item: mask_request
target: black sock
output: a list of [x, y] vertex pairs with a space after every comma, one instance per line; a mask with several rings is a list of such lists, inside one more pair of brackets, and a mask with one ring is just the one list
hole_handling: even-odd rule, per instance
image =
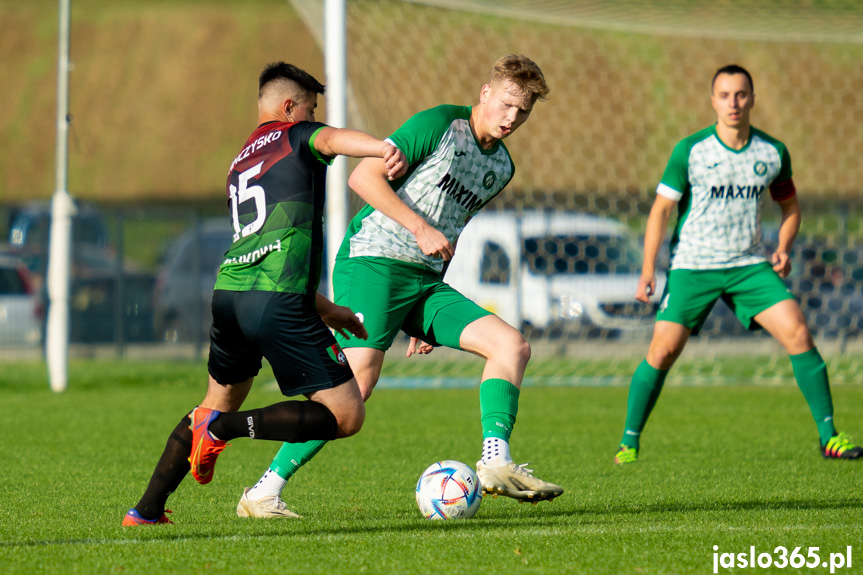
[[151, 520], [159, 519], [163, 515], [167, 499], [176, 489], [190, 470], [189, 458], [191, 453], [192, 432], [189, 427], [191, 422], [187, 414], [179, 423], [170, 435], [162, 455], [159, 460], [144, 494], [135, 508], [144, 519]]
[[209, 426], [210, 433], [222, 441], [242, 437], [299, 443], [311, 440], [331, 440], [336, 438], [337, 428], [336, 418], [329, 409], [322, 404], [312, 401], [286, 401], [259, 409], [230, 413], [221, 413]]

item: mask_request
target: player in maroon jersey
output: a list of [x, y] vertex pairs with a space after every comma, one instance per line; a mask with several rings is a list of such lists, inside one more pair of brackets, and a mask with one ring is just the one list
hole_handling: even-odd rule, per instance
[[[347, 437], [359, 431], [366, 415], [360, 391], [344, 355], [327, 327], [363, 338], [367, 332], [350, 309], [334, 304], [316, 292], [322, 264], [323, 220], [326, 168], [336, 155], [383, 158], [393, 179], [404, 174], [407, 167], [404, 155], [394, 146], [357, 130], [336, 129], [314, 121], [318, 95], [325, 87], [307, 72], [283, 62], [267, 65], [259, 78], [258, 125], [231, 165], [227, 186], [230, 225], [235, 237], [221, 265], [214, 292], [208, 387], [205, 399], [178, 423], [172, 432], [143, 497], [122, 521], [124, 526], [170, 523], [164, 505], [189, 470], [200, 484], [211, 482], [216, 459], [231, 438], [245, 437], [292, 442]], [[270, 363], [284, 396], [304, 395], [311, 401], [285, 401], [260, 409], [238, 412], [265, 357]]]

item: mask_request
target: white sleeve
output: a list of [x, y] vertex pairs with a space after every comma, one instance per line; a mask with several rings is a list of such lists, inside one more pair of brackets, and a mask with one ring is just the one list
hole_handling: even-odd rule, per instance
[[657, 194], [676, 202], [680, 201], [683, 195], [682, 193], [674, 189], [663, 183], [660, 183], [657, 188]]

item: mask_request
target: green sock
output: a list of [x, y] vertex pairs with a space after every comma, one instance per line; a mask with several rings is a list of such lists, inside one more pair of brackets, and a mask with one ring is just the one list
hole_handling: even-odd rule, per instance
[[502, 379], [489, 379], [481, 382], [480, 391], [481, 423], [483, 431], [483, 439], [493, 437], [509, 441], [515, 421], [518, 408], [518, 402], [520, 391], [514, 384]]
[[649, 365], [645, 358], [634, 372], [630, 387], [628, 399], [628, 407], [624, 433], [620, 443], [633, 448], [639, 448], [640, 435], [653, 408], [661, 392], [668, 370], [658, 370]]
[[818, 429], [822, 445], [826, 443], [836, 432], [833, 422], [833, 407], [826, 365], [816, 347], [806, 352], [796, 355], [791, 355], [790, 358], [796, 380], [808, 404]]
[[270, 468], [281, 477], [287, 481], [301, 466], [313, 458], [328, 442], [324, 440], [313, 440], [302, 443], [284, 443], [271, 464]]

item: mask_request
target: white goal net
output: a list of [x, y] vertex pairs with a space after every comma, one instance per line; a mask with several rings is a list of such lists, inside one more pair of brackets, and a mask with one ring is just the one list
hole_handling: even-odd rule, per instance
[[[752, 123], [785, 142], [792, 156], [794, 176], [805, 217], [788, 286], [797, 294], [821, 347], [843, 352], [856, 346], [863, 327], [863, 253], [860, 224], [863, 204], [858, 198], [863, 177], [863, 97], [863, 5], [857, 2], [695, 1], [645, 2], [482, 0], [355, 0], [347, 3], [349, 125], [385, 137], [415, 112], [443, 103], [474, 105], [493, 61], [503, 53], [524, 53], [541, 65], [551, 89], [548, 101], [537, 103], [530, 120], [507, 143], [517, 167], [513, 183], [469, 227], [459, 246], [451, 280], [468, 295], [525, 331], [536, 349], [591, 358], [643, 358], [651, 332], [654, 308], [634, 301], [644, 223], [660, 178], [675, 143], [716, 120], [709, 99], [711, 77], [718, 68], [736, 62], [752, 72], [757, 100]], [[718, 304], [694, 346], [710, 352], [749, 353], [758, 346], [780, 350], [768, 337], [746, 334], [728, 308]], [[291, 3], [320, 38], [322, 3], [296, 0]], [[767, 198], [763, 211], [766, 243], [775, 241], [779, 210]], [[777, 366], [773, 363], [754, 375], [764, 375]]]

